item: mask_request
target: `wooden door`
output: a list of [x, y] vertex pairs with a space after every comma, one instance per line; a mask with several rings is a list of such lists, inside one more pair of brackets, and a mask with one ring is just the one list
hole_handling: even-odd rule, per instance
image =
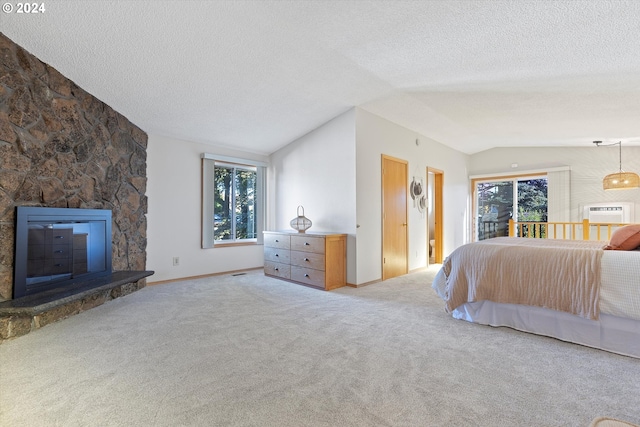
[[383, 155], [382, 160], [382, 267], [382, 280], [402, 275], [408, 273], [408, 237], [407, 214], [408, 174], [408, 162]]

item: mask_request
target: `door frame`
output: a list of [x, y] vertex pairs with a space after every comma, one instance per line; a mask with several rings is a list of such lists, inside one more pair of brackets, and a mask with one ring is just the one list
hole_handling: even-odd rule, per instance
[[[435, 221], [434, 230], [434, 238], [435, 242], [434, 249], [434, 263], [439, 264], [443, 263], [443, 197], [444, 175], [444, 171], [431, 167], [427, 167], [427, 185], [429, 178], [429, 173], [433, 173], [434, 183], [434, 192], [433, 197]], [[428, 222], [427, 224], [427, 265], [429, 265], [429, 242], [430, 240]]]

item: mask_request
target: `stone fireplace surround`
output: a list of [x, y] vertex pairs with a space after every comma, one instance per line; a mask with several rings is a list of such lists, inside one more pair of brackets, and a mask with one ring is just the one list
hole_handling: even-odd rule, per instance
[[[0, 341], [22, 335], [54, 321], [99, 305], [106, 301], [138, 290], [146, 285], [146, 277], [153, 272], [146, 272], [146, 156], [147, 134], [113, 109], [82, 89], [51, 66], [42, 62], [0, 32], [0, 307]], [[16, 206], [35, 206], [104, 209], [112, 210], [112, 265], [117, 274], [110, 283], [88, 283], [81, 289], [69, 289], [59, 298], [49, 298], [24, 307], [25, 302], [13, 299], [13, 280]]]

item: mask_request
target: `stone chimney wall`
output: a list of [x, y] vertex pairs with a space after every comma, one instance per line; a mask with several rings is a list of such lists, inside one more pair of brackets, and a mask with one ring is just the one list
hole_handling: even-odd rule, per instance
[[112, 262], [114, 271], [146, 270], [146, 160], [147, 134], [113, 109], [82, 89], [51, 66], [42, 62], [0, 33], [0, 301], [12, 299], [15, 227], [15, 206], [30, 206], [112, 209], [113, 233]]

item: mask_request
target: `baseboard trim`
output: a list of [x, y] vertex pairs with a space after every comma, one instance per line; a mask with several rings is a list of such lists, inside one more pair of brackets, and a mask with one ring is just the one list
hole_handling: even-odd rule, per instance
[[[209, 277], [225, 275], [234, 274], [253, 271], [257, 270], [261, 270], [264, 268], [261, 266], [252, 268], [227, 271], [193, 276], [189, 276], [178, 278], [151, 282], [147, 281], [147, 286], [151, 286], [182, 281], [191, 280]], [[378, 279], [360, 284], [346, 283], [346, 287], [358, 288], [381, 282], [383, 279]], [[427, 270], [430, 266], [425, 266], [409, 271], [409, 274], [413, 273]]]
[[[363, 283], [361, 284], [357, 284], [347, 283], [346, 286], [356, 288], [358, 288], [366, 286], [377, 283], [382, 282], [382, 279], [379, 279]], [[409, 271], [407, 274], [409, 274], [428, 270], [430, 266], [424, 266]]]
[[355, 288], [358, 288], [381, 282], [382, 281], [381, 279], [377, 279], [377, 280], [372, 281], [359, 284], [355, 284], [347, 283], [347, 286]]
[[262, 266], [258, 267], [250, 268], [246, 269], [234, 270], [221, 272], [205, 274], [203, 275], [189, 276], [178, 278], [152, 282], [147, 282], [147, 286], [152, 286], [157, 285], [177, 282], [181, 281], [192, 280], [210, 277], [216, 276], [229, 275], [254, 271], [259, 270], [263, 270]]

